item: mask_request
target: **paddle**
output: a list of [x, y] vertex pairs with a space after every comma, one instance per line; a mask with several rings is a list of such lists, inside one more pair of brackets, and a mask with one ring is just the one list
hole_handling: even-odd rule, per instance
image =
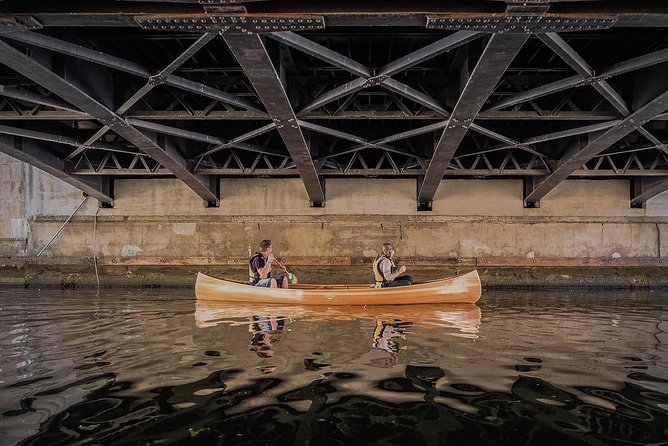
[[297, 277], [292, 273], [288, 271], [286, 267], [281, 264], [275, 257], [273, 261], [276, 265], [286, 273], [290, 284], [296, 284], [297, 282]]

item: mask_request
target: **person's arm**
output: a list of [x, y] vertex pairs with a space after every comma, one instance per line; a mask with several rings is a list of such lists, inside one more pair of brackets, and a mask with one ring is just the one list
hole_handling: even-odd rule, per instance
[[269, 273], [271, 272], [272, 266], [271, 260], [273, 260], [273, 256], [271, 254], [270, 257], [266, 260], [265, 265], [264, 267], [260, 268], [259, 265], [260, 261], [260, 257], [256, 258], [254, 261], [254, 268], [257, 272], [260, 277], [260, 279], [264, 279], [267, 278]]
[[405, 266], [402, 265], [395, 273], [391, 273], [391, 268], [392, 264], [389, 259], [385, 258], [380, 263], [380, 269], [382, 272], [385, 279], [389, 282], [393, 281], [396, 278], [405, 272], [406, 270]]
[[271, 273], [273, 260], [274, 259], [273, 254], [270, 254], [266, 260], [265, 266], [261, 269], [259, 271], [261, 278], [267, 278], [270, 273]]

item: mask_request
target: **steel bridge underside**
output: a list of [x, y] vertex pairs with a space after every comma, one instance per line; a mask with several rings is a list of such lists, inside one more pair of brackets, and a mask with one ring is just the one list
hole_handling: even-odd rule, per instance
[[445, 178], [523, 178], [525, 207], [534, 207], [563, 180], [577, 178], [628, 178], [630, 183], [629, 206], [643, 207], [648, 199], [668, 190], [668, 4], [648, 1], [515, 0], [358, 2], [257, 0], [173, 0], [166, 2], [119, 0], [100, 5], [74, 1], [64, 3], [3, 1], [0, 10], [0, 151], [60, 178], [109, 207], [114, 205], [114, 179], [172, 177], [183, 182], [209, 206], [218, 206], [226, 196], [219, 183], [222, 177], [300, 177], [312, 206], [324, 206], [326, 177], [416, 178], [416, 208], [429, 211], [439, 183]]

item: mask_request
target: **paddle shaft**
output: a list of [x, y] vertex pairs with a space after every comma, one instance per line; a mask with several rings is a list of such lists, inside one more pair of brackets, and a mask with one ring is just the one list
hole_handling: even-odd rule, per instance
[[288, 272], [286, 268], [275, 258], [273, 259], [273, 263], [276, 263], [277, 266], [283, 270], [283, 271]]

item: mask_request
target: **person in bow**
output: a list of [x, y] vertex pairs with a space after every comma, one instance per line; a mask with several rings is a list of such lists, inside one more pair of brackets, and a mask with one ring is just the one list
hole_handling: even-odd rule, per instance
[[413, 284], [413, 277], [405, 274], [407, 268], [403, 265], [397, 268], [394, 260], [395, 252], [392, 244], [388, 243], [384, 243], [380, 253], [374, 261], [372, 265], [376, 288], [404, 286]]

